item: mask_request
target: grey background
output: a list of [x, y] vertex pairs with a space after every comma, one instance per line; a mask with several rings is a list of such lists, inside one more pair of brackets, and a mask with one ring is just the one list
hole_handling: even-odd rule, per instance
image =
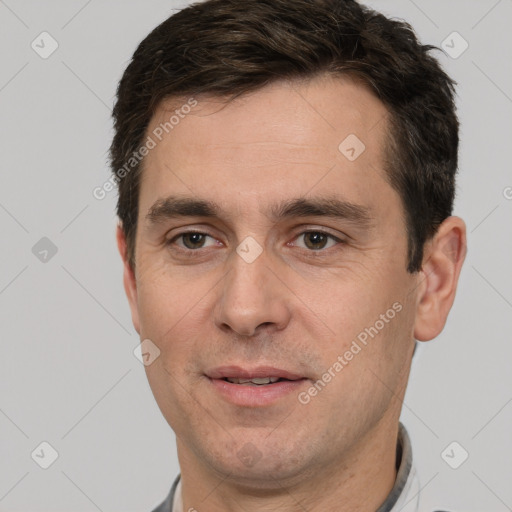
[[[91, 191], [108, 179], [107, 151], [112, 135], [110, 112], [118, 79], [141, 38], [183, 4], [171, 1], [65, 0], [51, 2], [0, 0], [0, 39], [2, 62], [0, 73], [0, 139], [1, 143], [0, 208], [1, 249], [0, 254], [0, 511], [148, 511], [163, 499], [178, 471], [174, 435], [157, 408], [142, 366], [132, 352], [138, 343], [122, 287], [122, 268], [114, 240], [116, 192], [111, 192], [102, 202], [94, 198]], [[367, 3], [384, 13], [410, 21], [424, 43], [439, 45], [455, 30], [469, 43], [469, 48], [456, 59], [438, 52], [441, 62], [458, 83], [459, 116], [462, 124], [458, 196], [454, 213], [464, 218], [468, 227], [468, 253], [454, 306], [444, 332], [435, 340], [419, 346], [401, 416], [411, 437], [425, 505], [457, 511], [501, 512], [512, 509], [512, 378], [510, 369], [512, 317], [511, 235], [512, 201], [510, 162], [512, 95], [511, 0], [449, 1], [375, 0]], [[470, 454], [458, 469], [450, 468], [440, 454], [454, 440]], [[41, 469], [30, 455], [45, 440], [60, 454], [48, 469]], [[30, 47], [42, 31], [48, 31], [60, 47], [45, 60]], [[47, 246], [46, 236], [58, 249], [43, 262], [36, 255]]]

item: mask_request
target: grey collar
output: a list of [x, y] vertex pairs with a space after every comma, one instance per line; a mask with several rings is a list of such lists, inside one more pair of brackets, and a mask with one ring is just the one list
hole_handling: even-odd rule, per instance
[[408, 481], [412, 466], [412, 449], [409, 436], [405, 427], [400, 421], [399, 423], [399, 427], [396, 451], [396, 466], [397, 474], [394, 486], [393, 487], [383, 504], [378, 508], [376, 512], [391, 512], [393, 508], [404, 491], [405, 486]]

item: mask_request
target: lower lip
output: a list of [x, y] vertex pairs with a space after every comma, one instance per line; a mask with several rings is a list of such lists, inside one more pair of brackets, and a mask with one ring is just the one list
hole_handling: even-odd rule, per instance
[[246, 385], [236, 384], [220, 379], [214, 379], [208, 378], [214, 389], [230, 402], [236, 405], [250, 407], [254, 407], [270, 405], [274, 403], [279, 399], [293, 392], [297, 393], [307, 380], [305, 378], [292, 381], [285, 380], [265, 385]]

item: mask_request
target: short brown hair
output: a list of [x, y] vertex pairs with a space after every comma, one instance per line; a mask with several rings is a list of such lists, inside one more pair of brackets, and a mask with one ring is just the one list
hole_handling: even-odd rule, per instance
[[[458, 123], [454, 102], [454, 82], [429, 53], [435, 46], [420, 44], [409, 24], [389, 18], [351, 0], [207, 0], [191, 5], [171, 16], [152, 31], [138, 46], [118, 85], [117, 100], [113, 112], [115, 133], [110, 150], [112, 170], [116, 174], [140, 147], [144, 140], [149, 123], [156, 109], [164, 99], [208, 94], [231, 99], [281, 79], [307, 79], [320, 74], [349, 75], [362, 79], [390, 111], [387, 179], [400, 196], [405, 210], [408, 245], [407, 270], [412, 273], [421, 270], [424, 243], [435, 234], [440, 223], [452, 213], [458, 154]], [[135, 242], [141, 167], [140, 162], [130, 171], [117, 176], [119, 191], [117, 210], [127, 241], [127, 255], [131, 266], [135, 266]]]

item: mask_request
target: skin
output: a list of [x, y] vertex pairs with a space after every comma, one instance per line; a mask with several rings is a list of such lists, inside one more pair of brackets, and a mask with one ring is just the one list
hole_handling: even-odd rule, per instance
[[[124, 262], [124, 284], [136, 331], [157, 345], [162, 353], [146, 370], [149, 383], [164, 417], [176, 434], [185, 510], [209, 511], [374, 511], [384, 501], [396, 481], [395, 455], [399, 416], [410, 369], [415, 339], [426, 342], [441, 333], [451, 307], [465, 253], [465, 224], [459, 217], [448, 217], [426, 246], [422, 271], [410, 275], [406, 270], [407, 241], [401, 199], [384, 178], [385, 136], [388, 124], [386, 108], [367, 88], [348, 78], [319, 77], [307, 82], [278, 82], [226, 104], [214, 97], [206, 97], [145, 157], [136, 240], [136, 270], [129, 267], [122, 227], [117, 230], [118, 246]], [[225, 363], [251, 367], [267, 364], [307, 376], [301, 391], [307, 390], [345, 353], [359, 333], [372, 325], [398, 301], [403, 309], [306, 405], [299, 402], [294, 392], [265, 407], [244, 407], [231, 404], [218, 395], [204, 373]], [[369, 208], [372, 219], [368, 225], [318, 216], [274, 220], [268, 215], [269, 206], [289, 198], [336, 197]], [[169, 218], [153, 224], [146, 217], [155, 202], [172, 194], [217, 201], [223, 208], [219, 218]], [[355, 134], [367, 147], [352, 163], [337, 148], [349, 134]], [[240, 258], [235, 249], [249, 235], [264, 249], [251, 264]], [[148, 134], [187, 99], [161, 104], [150, 124]], [[237, 454], [245, 445], [259, 455], [256, 463], [248, 467]], [[175, 237], [192, 229], [208, 235], [201, 241]], [[306, 230], [334, 235], [320, 244]]]

